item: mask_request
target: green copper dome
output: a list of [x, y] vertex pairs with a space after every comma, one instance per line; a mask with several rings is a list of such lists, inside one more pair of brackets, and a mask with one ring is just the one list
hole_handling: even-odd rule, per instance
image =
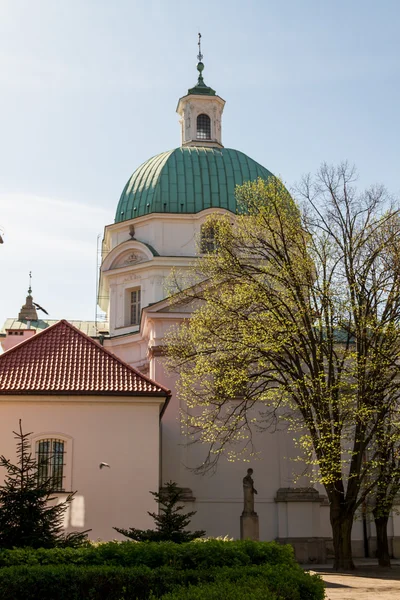
[[268, 170], [241, 152], [234, 149], [205, 147], [181, 147], [153, 157], [141, 165], [133, 174], [124, 188], [116, 211], [115, 222], [120, 222], [151, 213], [196, 213], [209, 208], [224, 208], [236, 213], [235, 186], [259, 177], [266, 179], [272, 175]]

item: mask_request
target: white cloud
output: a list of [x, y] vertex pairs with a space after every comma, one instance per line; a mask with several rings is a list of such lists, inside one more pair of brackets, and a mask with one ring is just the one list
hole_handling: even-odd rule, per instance
[[104, 209], [68, 201], [25, 194], [0, 194], [0, 226], [4, 233], [4, 244], [0, 246], [0, 276], [2, 292], [0, 296], [0, 327], [7, 317], [17, 315], [26, 294], [29, 270], [33, 271], [33, 284], [34, 294], [41, 304], [51, 308], [51, 317], [56, 318], [77, 318], [88, 319], [93, 318], [95, 304], [97, 236], [103, 232], [104, 225], [112, 222], [111, 214]]

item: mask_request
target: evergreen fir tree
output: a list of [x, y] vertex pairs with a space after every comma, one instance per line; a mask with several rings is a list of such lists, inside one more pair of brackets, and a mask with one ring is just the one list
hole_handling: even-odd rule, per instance
[[64, 514], [73, 498], [74, 493], [68, 495], [65, 501], [60, 504], [50, 504], [55, 499], [51, 489], [51, 480], [38, 484], [38, 464], [32, 456], [29, 438], [31, 433], [23, 433], [20, 419], [19, 424], [19, 432], [13, 432], [17, 441], [17, 464], [12, 464], [10, 460], [0, 455], [0, 466], [6, 469], [5, 483], [0, 487], [0, 548], [26, 547], [39, 548], [50, 548], [58, 546], [75, 546], [80, 545], [86, 541], [87, 531], [64, 535], [62, 524]]
[[126, 529], [114, 528], [118, 532], [136, 541], [171, 541], [177, 543], [187, 542], [205, 535], [205, 531], [201, 530], [192, 532], [184, 531], [197, 511], [192, 511], [184, 514], [180, 514], [185, 507], [177, 504], [182, 501], [184, 495], [182, 491], [175, 482], [170, 481], [166, 483], [164, 488], [159, 492], [150, 492], [155, 498], [159, 506], [159, 514], [150, 512], [147, 513], [154, 519], [156, 526], [156, 530], [141, 530], [133, 528]]

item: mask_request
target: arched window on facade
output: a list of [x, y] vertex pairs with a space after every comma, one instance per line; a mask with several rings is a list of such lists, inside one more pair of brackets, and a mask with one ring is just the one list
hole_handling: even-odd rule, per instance
[[204, 140], [211, 140], [211, 124], [210, 117], [204, 113], [197, 116], [197, 139]]

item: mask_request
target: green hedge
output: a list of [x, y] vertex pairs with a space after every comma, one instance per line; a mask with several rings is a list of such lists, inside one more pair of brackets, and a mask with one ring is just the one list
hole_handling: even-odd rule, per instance
[[[211, 598], [218, 598], [217, 591], [221, 600], [233, 600], [237, 598], [256, 600], [264, 597], [268, 600], [275, 597], [279, 600], [323, 600], [325, 595], [323, 582], [319, 576], [306, 573], [297, 565], [290, 567], [283, 565], [268, 565], [264, 566], [257, 566], [233, 568], [219, 568], [211, 575], [215, 578], [213, 582], [199, 581], [194, 588], [190, 581], [184, 586], [164, 595], [162, 600], [201, 600]], [[228, 595], [220, 593], [226, 589]], [[209, 591], [211, 596], [206, 596]]]
[[212, 567], [227, 566], [274, 564], [282, 564], [291, 565], [295, 564], [292, 547], [288, 545], [284, 546], [271, 542], [233, 541], [209, 540], [177, 544], [170, 542], [112, 542], [75, 549], [70, 548], [42, 549], [35, 550], [29, 549], [0, 550], [0, 566], [33, 565], [95, 565], [136, 566], [143, 565], [153, 568], [159, 567], [164, 565], [182, 569], [207, 569]]
[[164, 596], [162, 600], [256, 600], [281, 600], [275, 593], [265, 588], [263, 582], [256, 581], [246, 582], [237, 584], [232, 582], [220, 581], [210, 584], [180, 589], [180, 590]]
[[[58, 566], [45, 565], [41, 566], [23, 566], [5, 567], [0, 570], [0, 599], [5, 600], [74, 600], [145, 600], [164, 598], [169, 600], [217, 598], [216, 593], [225, 600], [237, 598], [245, 599], [282, 600], [322, 600], [324, 596], [323, 582], [317, 577], [304, 573], [299, 566], [275, 565], [182, 570], [166, 566], [154, 569], [144, 566], [131, 567], [109, 566], [84, 566], [64, 565]], [[235, 589], [242, 590], [242, 596], [232, 595]], [[226, 589], [230, 596], [220, 592]], [[208, 590], [215, 595], [207, 596]]]

